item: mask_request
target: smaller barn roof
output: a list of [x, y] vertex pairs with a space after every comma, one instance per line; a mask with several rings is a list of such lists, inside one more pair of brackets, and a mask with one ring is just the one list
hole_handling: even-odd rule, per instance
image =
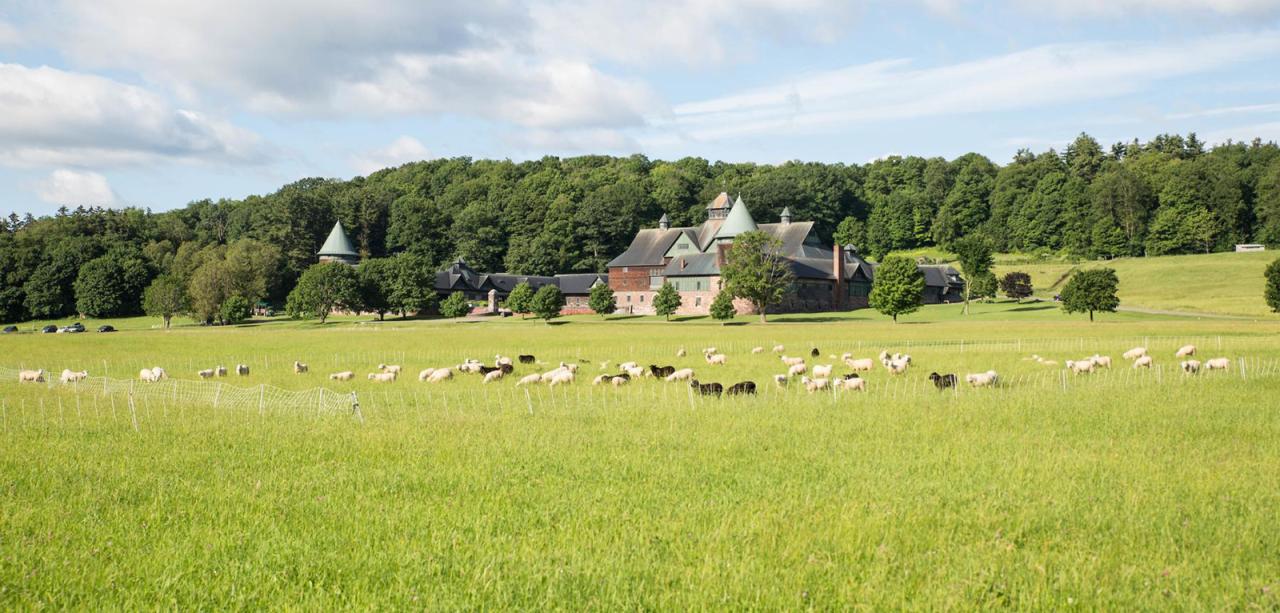
[[358, 256], [340, 221], [336, 221], [330, 233], [318, 252], [317, 255], [324, 256], [334, 256], [357, 257]]
[[575, 274], [564, 274], [556, 275], [555, 280], [564, 295], [586, 295], [590, 293], [592, 287], [598, 283], [608, 284], [608, 274], [586, 273], [577, 273]]

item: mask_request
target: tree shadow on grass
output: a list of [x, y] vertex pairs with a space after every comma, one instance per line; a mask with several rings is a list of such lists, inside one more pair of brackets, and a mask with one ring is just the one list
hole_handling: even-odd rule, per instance
[[870, 321], [870, 318], [862, 317], [834, 316], [800, 316], [796, 317], [787, 317], [783, 319], [775, 319], [769, 321], [780, 323], [834, 323], [845, 322]]
[[1006, 312], [1026, 312], [1050, 310], [1056, 309], [1057, 307], [1053, 305], [1036, 305], [1030, 306], [1025, 306], [1008, 309]]
[[610, 316], [603, 319], [606, 321], [624, 321], [634, 319], [639, 319], [645, 316], [642, 315], [632, 314], [623, 314], [625, 315], [620, 315]]

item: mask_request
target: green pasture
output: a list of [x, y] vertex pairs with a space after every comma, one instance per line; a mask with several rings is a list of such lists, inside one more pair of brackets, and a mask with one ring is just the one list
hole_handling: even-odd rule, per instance
[[[861, 316], [791, 316], [771, 324], [576, 318], [557, 325], [511, 319], [474, 322], [368, 321], [345, 317], [326, 325], [277, 320], [230, 328], [181, 327], [162, 332], [150, 319], [122, 320], [118, 334], [3, 335], [4, 367], [85, 368], [92, 375], [131, 381], [142, 366], [163, 365], [173, 378], [194, 379], [196, 369], [247, 363], [252, 373], [202, 385], [357, 393], [362, 412], [219, 405], [154, 395], [101, 394], [92, 378], [81, 387], [0, 382], [0, 602], [8, 609], [101, 608], [776, 609], [920, 608], [1273, 609], [1280, 606], [1280, 414], [1273, 399], [1280, 388], [1280, 324], [1115, 314], [1093, 324], [1052, 311], [1016, 311], [1019, 305], [979, 305], [967, 320], [952, 306], [929, 307], [900, 325]], [[838, 395], [772, 387], [771, 376], [784, 371], [771, 346], [793, 355], [875, 354], [884, 349], [912, 354], [915, 366], [903, 377], [868, 372], [869, 392]], [[580, 364], [577, 384], [561, 388], [515, 388], [513, 378], [485, 386], [472, 374], [438, 386], [416, 382], [414, 372], [497, 355], [533, 354], [548, 368], [562, 361]], [[756, 380], [761, 392], [755, 398], [701, 398], [683, 384], [644, 380], [616, 389], [589, 385], [604, 360], [692, 366], [703, 381]], [[1232, 371], [1186, 377], [1177, 372], [1173, 351], [1191, 341], [1202, 355], [1232, 357]], [[999, 387], [938, 392], [925, 379], [930, 371], [963, 373], [999, 370]], [[1027, 358], [1034, 354], [1059, 361], [1097, 353], [1113, 355], [1114, 369], [1076, 378]], [[1118, 354], [1144, 343], [1156, 358], [1156, 369], [1136, 372]], [[408, 376], [383, 386], [363, 379], [380, 362], [402, 364]], [[728, 366], [706, 367], [697, 351], [711, 345], [729, 354]], [[324, 378], [336, 370], [354, 370], [360, 379], [346, 386]], [[292, 374], [294, 359], [310, 364], [308, 375]]]

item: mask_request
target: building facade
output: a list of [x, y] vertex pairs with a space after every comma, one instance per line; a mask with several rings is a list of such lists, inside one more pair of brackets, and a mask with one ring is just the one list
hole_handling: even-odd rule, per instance
[[535, 292], [548, 283], [559, 287], [565, 298], [564, 313], [570, 314], [589, 310], [588, 301], [591, 288], [596, 285], [609, 283], [608, 275], [591, 273], [544, 276], [518, 275], [505, 273], [482, 273], [474, 271], [463, 259], [458, 259], [447, 268], [436, 274], [435, 289], [441, 300], [454, 292], [461, 292], [470, 300], [486, 300], [492, 290], [498, 300], [504, 300], [519, 283], [528, 283]]
[[[653, 314], [653, 297], [665, 282], [670, 282], [681, 294], [680, 314], [707, 314], [712, 301], [723, 287], [720, 271], [735, 237], [745, 232], [760, 231], [781, 241], [783, 255], [796, 278], [781, 303], [770, 308], [776, 312], [809, 312], [843, 310], [866, 307], [874, 275], [874, 266], [864, 260], [852, 249], [824, 245], [814, 231], [814, 222], [793, 220], [789, 209], [782, 210], [778, 223], [757, 224], [740, 197], [733, 201], [723, 191], [707, 207], [707, 219], [700, 226], [672, 228], [664, 214], [657, 228], [640, 229], [627, 250], [609, 262], [608, 283], [615, 291], [620, 312]], [[921, 266], [926, 279], [925, 303], [958, 301], [963, 292], [963, 284], [956, 270], [943, 266]], [[736, 299], [735, 305], [740, 313], [752, 313], [751, 304]]]

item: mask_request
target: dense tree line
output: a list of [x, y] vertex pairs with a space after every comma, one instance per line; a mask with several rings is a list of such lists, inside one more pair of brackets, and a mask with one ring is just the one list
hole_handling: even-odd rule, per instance
[[0, 321], [85, 315], [124, 315], [143, 311], [143, 290], [158, 276], [188, 289], [182, 311], [201, 321], [222, 319], [222, 304], [231, 297], [282, 305], [298, 278], [311, 264], [334, 219], [340, 219], [363, 256], [395, 261], [362, 277], [387, 280], [377, 312], [398, 311], [429, 300], [407, 289], [430, 274], [409, 275], [406, 268], [433, 270], [459, 256], [477, 269], [532, 274], [603, 271], [606, 262], [625, 249], [637, 229], [654, 226], [664, 212], [676, 226], [701, 223], [706, 205], [720, 191], [740, 193], [758, 222], [775, 221], [783, 207], [790, 207], [796, 220], [813, 220], [822, 240], [850, 243], [875, 259], [895, 250], [950, 244], [964, 236], [984, 234], [996, 250], [1051, 250], [1089, 258], [1222, 251], [1241, 241], [1280, 245], [1280, 149], [1270, 143], [1231, 143], [1208, 150], [1193, 134], [1105, 146], [1083, 134], [1062, 151], [1020, 152], [1004, 167], [975, 153], [952, 159], [893, 156], [863, 165], [790, 162], [775, 166], [686, 158], [671, 162], [632, 157], [587, 156], [514, 162], [455, 158], [411, 163], [347, 181], [312, 178], [292, 183], [271, 194], [238, 199], [202, 200], [168, 212], [79, 208], [40, 218], [9, 216], [0, 235]]

